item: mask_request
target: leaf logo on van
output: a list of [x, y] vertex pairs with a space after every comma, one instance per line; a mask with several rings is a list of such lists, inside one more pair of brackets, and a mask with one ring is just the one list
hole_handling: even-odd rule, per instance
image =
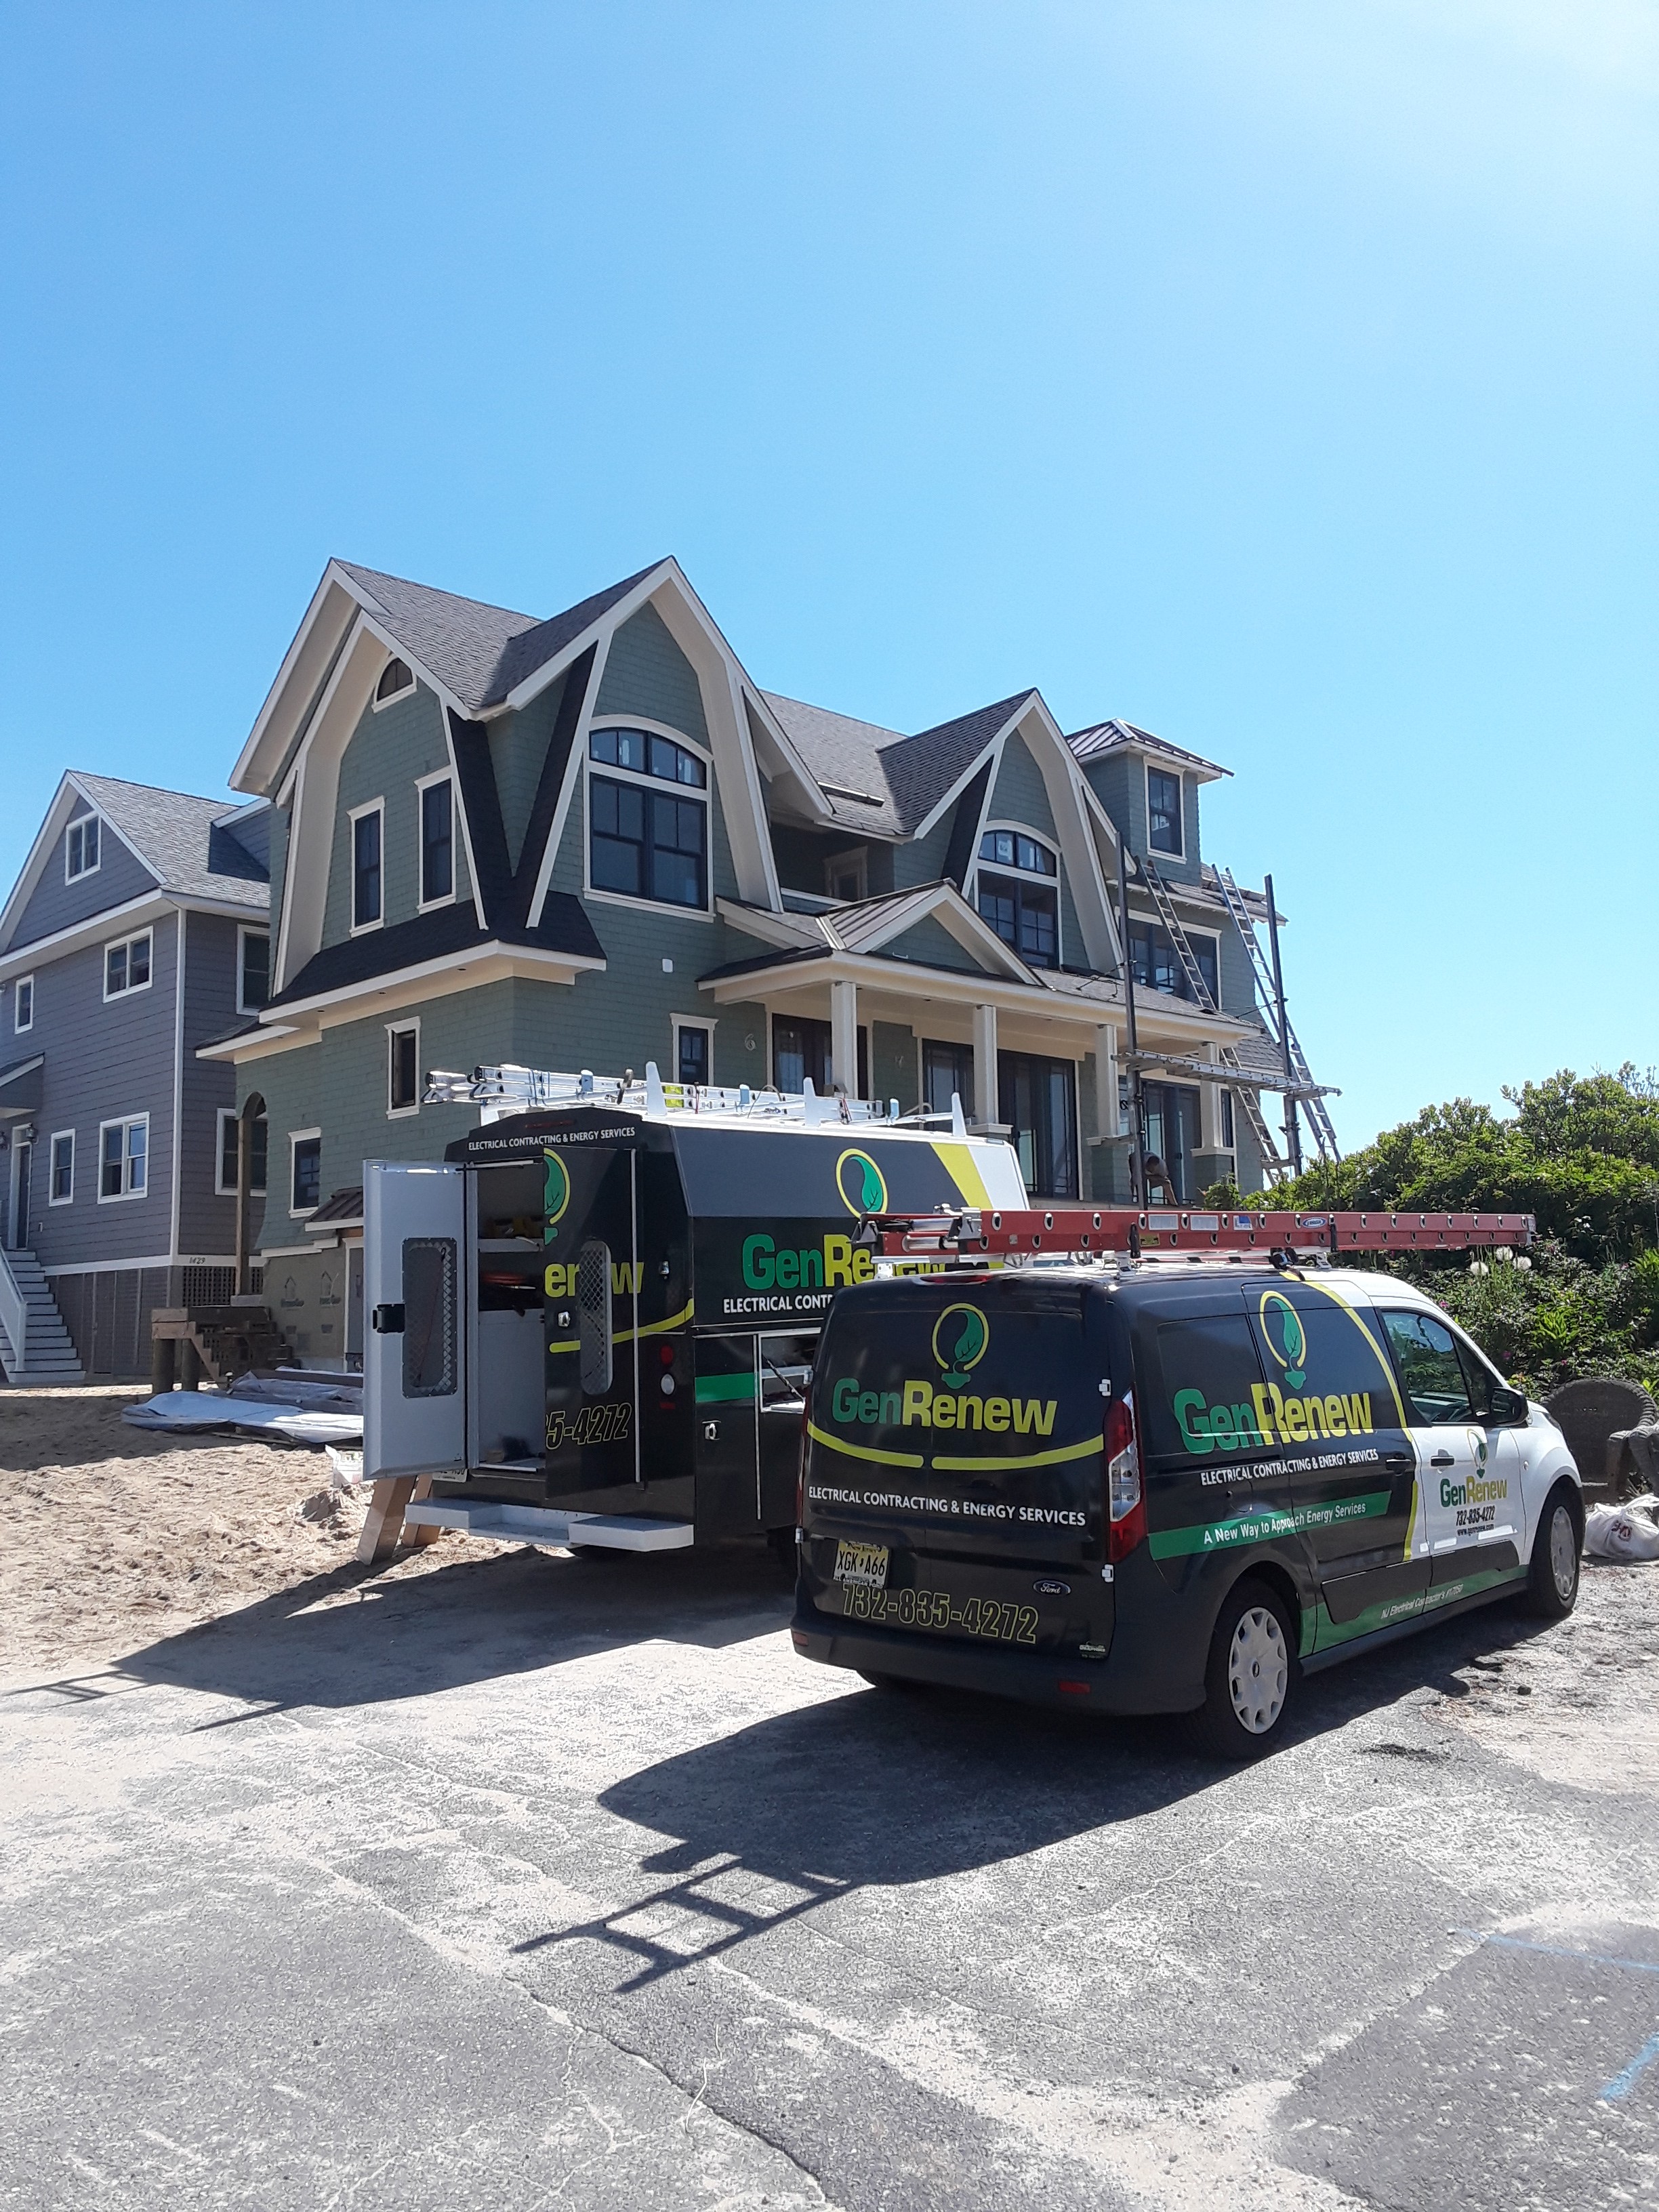
[[966, 1381], [969, 1371], [982, 1359], [988, 1346], [988, 1323], [980, 1309], [963, 1303], [946, 1306], [937, 1319], [931, 1340], [933, 1355], [942, 1370], [942, 1382], [949, 1388], [958, 1389]]
[[848, 1211], [857, 1217], [886, 1212], [888, 1204], [888, 1193], [884, 1180], [873, 1160], [862, 1151], [848, 1150], [838, 1158], [836, 1171], [836, 1188]]
[[1259, 1309], [1262, 1334], [1269, 1350], [1285, 1372], [1285, 1379], [1292, 1389], [1299, 1389], [1305, 1380], [1307, 1349], [1305, 1332], [1297, 1313], [1283, 1295], [1270, 1290], [1262, 1294]]
[[551, 1150], [544, 1150], [544, 1212], [547, 1232], [550, 1237], [568, 1208], [571, 1194], [571, 1185], [568, 1171], [558, 1154]]

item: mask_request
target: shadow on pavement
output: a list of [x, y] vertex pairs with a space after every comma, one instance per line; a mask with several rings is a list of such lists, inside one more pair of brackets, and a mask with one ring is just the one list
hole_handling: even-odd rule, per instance
[[[345, 1708], [416, 1697], [553, 1665], [577, 1656], [650, 1638], [715, 1649], [784, 1626], [791, 1601], [774, 1562], [758, 1546], [684, 1553], [568, 1557], [521, 1548], [394, 1579], [373, 1568], [349, 1564], [135, 1651], [108, 1673], [111, 1684], [164, 1683], [234, 1697], [268, 1712], [294, 1707]], [[42, 1686], [72, 1693], [75, 1683], [14, 1687], [13, 1697]]]

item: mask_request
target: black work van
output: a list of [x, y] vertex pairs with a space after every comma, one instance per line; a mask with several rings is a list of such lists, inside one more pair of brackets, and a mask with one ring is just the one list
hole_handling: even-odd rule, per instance
[[837, 1296], [817, 1353], [803, 1452], [795, 1648], [882, 1685], [935, 1682], [1100, 1712], [1190, 1714], [1211, 1748], [1240, 1758], [1267, 1749], [1282, 1730], [1299, 1675], [1404, 1633], [1426, 1620], [1521, 1590], [1547, 1615], [1567, 1613], [1576, 1599], [1583, 1516], [1577, 1474], [1560, 1434], [1422, 1294], [1382, 1274], [1216, 1262], [1111, 1271], [1076, 1265], [875, 1280]]

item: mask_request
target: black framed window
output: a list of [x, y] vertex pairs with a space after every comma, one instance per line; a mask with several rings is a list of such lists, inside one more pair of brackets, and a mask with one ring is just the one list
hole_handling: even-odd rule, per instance
[[266, 931], [247, 929], [240, 933], [239, 1010], [255, 1012], [266, 1004], [269, 995], [270, 964], [270, 937]]
[[1058, 866], [1055, 854], [1043, 843], [1030, 835], [1012, 830], [1000, 830], [987, 831], [981, 839], [980, 859], [999, 866], [1057, 878]]
[[1152, 851], [1179, 857], [1184, 851], [1182, 816], [1182, 784], [1180, 777], [1150, 767], [1147, 771], [1148, 823], [1148, 842]]
[[1153, 1202], [1186, 1203], [1192, 1199], [1190, 1162], [1200, 1139], [1200, 1094], [1194, 1087], [1145, 1081], [1141, 1085], [1143, 1158], [1147, 1164], [1148, 1191], [1161, 1186], [1163, 1198]]
[[[805, 1018], [775, 1018], [772, 1024], [774, 1084], [780, 1091], [799, 1093], [809, 1078], [819, 1096], [829, 1095], [842, 1078], [833, 1065], [830, 1023]], [[854, 1097], [868, 1097], [868, 1030], [861, 1025], [858, 1030], [856, 1081], [847, 1087]]]
[[[237, 1186], [239, 1129], [241, 1117], [230, 1109], [222, 1109], [220, 1122], [220, 1157], [218, 1182], [221, 1193], [234, 1194]], [[249, 1191], [255, 1195], [265, 1194], [269, 1124], [265, 1115], [255, 1116], [249, 1127]]]
[[388, 1105], [392, 1112], [406, 1111], [417, 1107], [419, 1102], [417, 1066], [419, 1035], [418, 1027], [412, 1025], [388, 1030]]
[[606, 727], [590, 733], [589, 754], [592, 761], [694, 788], [707, 787], [706, 763], [691, 750], [658, 733], [625, 727]]
[[999, 1119], [1007, 1125], [1030, 1194], [1074, 1200], [1079, 1193], [1078, 1159], [1075, 1069], [1073, 1062], [1003, 1052], [998, 1055]]
[[1016, 878], [990, 876], [981, 869], [977, 879], [978, 908], [982, 919], [1032, 967], [1054, 967], [1058, 958], [1057, 895], [1054, 888]]
[[375, 690], [375, 702], [378, 707], [414, 688], [414, 678], [409, 666], [400, 659], [395, 657], [387, 663], [380, 678]]
[[593, 888], [653, 902], [698, 908], [707, 907], [707, 809], [703, 802], [595, 775], [590, 779], [590, 874]]
[[677, 1030], [677, 1071], [678, 1082], [702, 1087], [710, 1082], [710, 1032], [705, 1026], [682, 1024]]
[[1236, 1146], [1235, 1103], [1233, 1092], [1227, 1088], [1219, 1091], [1221, 1139], [1224, 1149], [1233, 1150]]
[[972, 1118], [975, 1111], [974, 1091], [974, 1059], [970, 1046], [924, 1039], [922, 1046], [922, 1095], [927, 1111], [948, 1115], [953, 1093], [959, 1097], [965, 1115]]
[[[1193, 1000], [1197, 997], [1171, 939], [1160, 924], [1131, 920], [1131, 956], [1136, 987], [1154, 988]], [[1188, 934], [1188, 942], [1212, 1006], [1219, 1006], [1218, 947], [1216, 938], [1201, 933]]]
[[448, 780], [426, 785], [421, 793], [421, 900], [424, 905], [452, 896], [454, 889], [453, 855], [453, 787]]
[[295, 1140], [293, 1146], [291, 1196], [291, 1209], [297, 1212], [314, 1210], [320, 1202], [320, 1138], [313, 1136]]
[[50, 1197], [52, 1203], [59, 1204], [71, 1202], [73, 1195], [74, 1165], [74, 1133], [63, 1133], [53, 1136], [51, 1141], [50, 1169], [51, 1172]]
[[353, 927], [361, 927], [380, 921], [382, 912], [382, 814], [378, 807], [357, 816], [352, 823]]

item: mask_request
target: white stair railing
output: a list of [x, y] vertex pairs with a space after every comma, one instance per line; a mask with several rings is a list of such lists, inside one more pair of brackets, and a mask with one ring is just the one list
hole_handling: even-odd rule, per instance
[[27, 1363], [27, 1304], [14, 1273], [9, 1253], [0, 1246], [0, 1331], [4, 1333], [10, 1355], [9, 1364], [15, 1375], [26, 1370]]

